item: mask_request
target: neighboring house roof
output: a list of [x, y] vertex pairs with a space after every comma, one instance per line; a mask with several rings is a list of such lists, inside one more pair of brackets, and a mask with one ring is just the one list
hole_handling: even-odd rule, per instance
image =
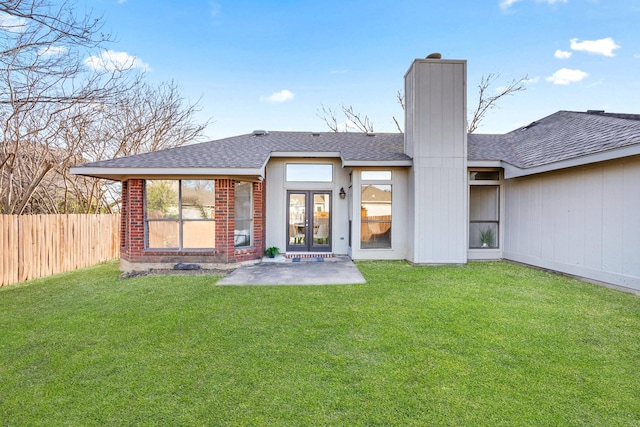
[[[390, 133], [280, 132], [254, 133], [149, 153], [84, 164], [71, 169], [73, 173], [113, 179], [121, 179], [132, 176], [219, 175], [241, 176], [263, 178], [266, 164], [271, 157], [339, 157], [344, 166], [411, 166], [413, 160], [404, 153], [404, 134]], [[506, 178], [526, 175], [640, 154], [640, 115], [611, 113], [596, 111], [580, 112], [560, 111], [521, 128], [502, 135], [468, 134], [468, 166], [504, 166]]]
[[499, 161], [504, 163], [506, 177], [513, 177], [617, 158], [640, 153], [640, 114], [629, 114], [607, 113], [600, 111], [577, 112], [560, 111], [523, 127], [502, 135], [483, 135], [469, 134], [468, 139], [468, 161], [473, 164], [478, 164], [484, 161]]
[[387, 190], [380, 189], [380, 185], [369, 184], [371, 185], [363, 185], [361, 192], [361, 198], [365, 204], [380, 203], [389, 203], [392, 199], [391, 186], [385, 185], [389, 189]]
[[412, 159], [404, 153], [404, 144], [403, 133], [385, 133], [367, 134], [363, 133], [309, 132], [269, 132], [261, 135], [249, 134], [159, 151], [85, 164], [72, 169], [72, 173], [116, 179], [124, 177], [145, 174], [158, 175], [195, 174], [264, 176], [264, 168], [270, 157], [300, 157], [314, 154], [320, 157], [340, 157], [344, 166], [411, 166]]

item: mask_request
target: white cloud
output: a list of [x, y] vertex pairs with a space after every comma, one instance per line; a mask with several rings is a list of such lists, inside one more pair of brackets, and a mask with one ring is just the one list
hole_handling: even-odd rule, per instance
[[47, 46], [49, 47], [44, 47], [39, 50], [37, 54], [44, 56], [50, 56], [59, 55], [64, 53], [68, 50], [66, 46]]
[[220, 13], [221, 9], [221, 5], [219, 3], [213, 2], [211, 2], [209, 3], [210, 13], [212, 17], [217, 17]]
[[570, 49], [577, 51], [583, 51], [592, 54], [596, 54], [611, 57], [616, 55], [612, 52], [616, 49], [618, 49], [621, 47], [610, 37], [605, 38], [597, 40], [586, 40], [581, 42], [576, 38], [570, 39]]
[[263, 101], [266, 101], [272, 103], [280, 103], [289, 101], [294, 99], [295, 95], [290, 91], [286, 89], [276, 92], [271, 95], [267, 97], [263, 97], [259, 98]]
[[504, 9], [506, 9], [508, 8], [517, 2], [522, 0], [502, 0], [500, 3], [500, 7]]
[[555, 58], [562, 59], [567, 59], [571, 57], [572, 56], [572, 52], [568, 51], [564, 51], [559, 49], [555, 51], [554, 56]]
[[589, 74], [581, 70], [574, 69], [562, 68], [554, 73], [554, 74], [546, 78], [546, 80], [554, 84], [559, 85], [569, 85], [567, 84], [578, 82], [585, 79]]
[[85, 64], [91, 68], [98, 70], [99, 69], [110, 71], [123, 70], [133, 68], [137, 68], [146, 71], [150, 71], [151, 69], [149, 65], [136, 56], [130, 55], [125, 52], [120, 52], [108, 50], [101, 53], [100, 56], [91, 56], [85, 59]]
[[13, 33], [19, 33], [23, 31], [27, 25], [28, 21], [24, 18], [18, 17], [2, 12], [0, 15], [0, 30], [1, 30]]
[[[518, 2], [523, 1], [521, 0], [501, 0], [500, 5], [501, 8], [506, 9]], [[560, 3], [566, 3], [569, 1], [567, 0], [536, 0], [536, 2], [543, 3], [551, 4]]]

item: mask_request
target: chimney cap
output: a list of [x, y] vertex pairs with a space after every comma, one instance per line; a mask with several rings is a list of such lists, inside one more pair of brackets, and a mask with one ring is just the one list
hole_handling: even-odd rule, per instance
[[442, 59], [442, 57], [441, 53], [435, 52], [428, 55], [427, 55], [426, 59]]

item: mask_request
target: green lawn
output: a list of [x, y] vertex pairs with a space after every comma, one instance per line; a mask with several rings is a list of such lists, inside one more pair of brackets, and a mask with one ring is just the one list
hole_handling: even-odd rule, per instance
[[389, 425], [470, 426], [575, 425], [611, 426], [640, 425], [640, 297], [505, 263], [473, 263], [463, 267], [412, 267], [402, 262], [369, 262], [357, 264], [369, 282], [364, 285], [332, 286], [217, 287], [213, 276], [121, 278], [113, 263], [0, 289], [0, 425], [111, 425], [288, 425]]

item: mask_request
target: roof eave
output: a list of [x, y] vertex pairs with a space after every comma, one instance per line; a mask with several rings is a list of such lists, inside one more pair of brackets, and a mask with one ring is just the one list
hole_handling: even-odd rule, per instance
[[640, 155], [640, 143], [632, 145], [591, 154], [537, 166], [526, 168], [519, 167], [503, 162], [504, 172], [505, 179], [520, 177], [575, 167], [586, 165], [633, 156]]
[[503, 167], [503, 162], [499, 160], [468, 160], [467, 165], [467, 167], [472, 168], [499, 168]]
[[270, 157], [286, 157], [297, 158], [304, 157], [306, 158], [310, 157], [319, 158], [336, 157], [340, 157], [340, 153], [335, 151], [328, 152], [316, 151], [274, 151], [270, 153]]
[[413, 165], [413, 161], [410, 159], [386, 160], [382, 161], [368, 160], [345, 160], [343, 157], [342, 161], [343, 167], [409, 167]]
[[116, 168], [104, 167], [93, 167], [79, 166], [70, 168], [71, 174], [121, 181], [131, 178], [178, 178], [222, 176], [251, 178], [260, 181], [264, 179], [265, 173], [264, 167], [258, 168], [163, 168], [121, 167]]

